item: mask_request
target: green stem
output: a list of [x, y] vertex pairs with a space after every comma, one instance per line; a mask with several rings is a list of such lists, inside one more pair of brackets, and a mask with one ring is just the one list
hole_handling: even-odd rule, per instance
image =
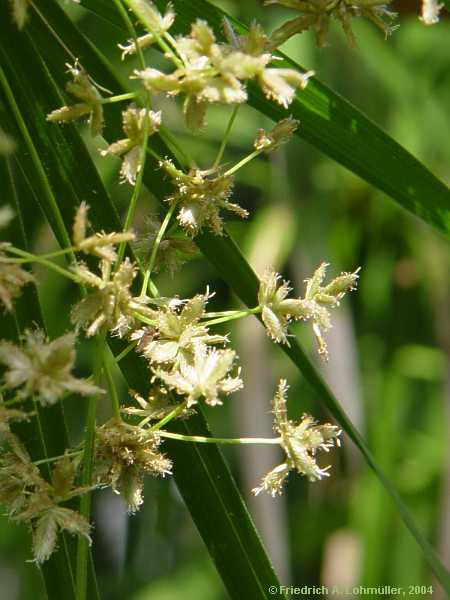
[[[203, 319], [207, 319], [211, 318], [233, 316], [239, 313], [245, 312], [243, 310], [230, 310], [228, 311], [208, 312], [203, 314], [201, 318]], [[254, 312], [249, 314], [253, 314], [257, 312], [260, 312], [260, 308], [259, 306], [253, 309], [247, 309], [252, 311]], [[248, 312], [246, 308], [245, 311], [246, 312]]]
[[[64, 255], [68, 253], [72, 253], [77, 250], [74, 246], [60, 250], [54, 252], [42, 255], [35, 255], [29, 254], [34, 258], [11, 259], [15, 264], [24, 264], [32, 262], [35, 262], [36, 258], [40, 259], [40, 260], [44, 259], [45, 260], [55, 258]], [[6, 248], [7, 251], [12, 248]]]
[[164, 32], [163, 36], [168, 42], [172, 47], [175, 54], [175, 55], [179, 55], [184, 64], [185, 63], [186, 63], [185, 57], [179, 51], [177, 43], [174, 37], [167, 31], [165, 32]]
[[83, 453], [85, 451], [83, 450], [78, 450], [80, 451], [71, 452], [67, 452], [64, 454], [57, 456], [39, 460], [37, 461], [33, 461], [34, 466], [35, 465], [40, 465], [42, 464], [54, 462], [63, 459], [67, 457], [77, 456]]
[[[97, 404], [97, 396], [93, 395], [89, 400], [86, 432], [84, 444], [83, 469], [82, 476], [82, 485], [88, 487], [91, 485], [94, 460]], [[76, 600], [87, 600], [87, 575], [88, 553], [88, 541], [83, 536], [79, 536], [77, 548], [76, 583]], [[95, 367], [95, 381], [100, 384], [102, 363], [101, 359], [105, 342], [105, 336], [103, 335], [96, 339], [97, 345], [97, 359]], [[80, 514], [89, 521], [91, 509], [91, 494], [84, 494], [80, 500]]]
[[280, 444], [282, 438], [222, 438], [195, 436], [183, 435], [165, 431], [159, 431], [159, 436], [176, 440], [188, 442], [203, 443], [226, 444], [233, 444], [237, 445], [246, 444]]
[[142, 296], [146, 295], [147, 289], [151, 274], [155, 264], [157, 255], [158, 249], [165, 233], [167, 229], [168, 225], [177, 205], [175, 201], [170, 207], [161, 225], [152, 248], [152, 252], [145, 271], [144, 278], [140, 295]]
[[224, 176], [229, 176], [233, 174], [245, 165], [258, 156], [264, 151], [262, 150], [255, 150], [250, 154], [246, 157], [240, 161], [224, 173]]
[[214, 325], [242, 318], [252, 314], [257, 314], [262, 311], [259, 306], [253, 309], [239, 311], [235, 311], [233, 315], [226, 316], [211, 320], [204, 323], [208, 326]]
[[45, 266], [74, 281], [75, 283], [80, 284], [81, 282], [79, 278], [76, 275], [54, 263], [43, 258], [32, 254], [9, 245], [8, 252], [27, 258], [29, 262], [34, 262]]
[[229, 137], [231, 130], [239, 110], [240, 105], [238, 103], [234, 108], [228, 123], [221, 145], [214, 163], [212, 168], [215, 169], [218, 167], [223, 157], [224, 153]]
[[174, 410], [172, 411], [157, 423], [150, 428], [150, 431], [157, 431], [169, 422], [175, 418], [185, 410], [187, 406], [187, 401], [186, 401], [174, 408]]
[[154, 326], [157, 324], [156, 321], [154, 321], [137, 312], [133, 312], [133, 315], [140, 321], [148, 325]]
[[116, 103], [128, 100], [138, 98], [141, 94], [142, 96], [142, 92], [138, 91], [139, 92], [131, 92], [113, 96], [112, 97], [104, 98], [98, 101], [98, 104], [107, 104]]
[[116, 364], [118, 363], [124, 358], [136, 347], [138, 342], [131, 342], [124, 350], [114, 357], [114, 360]]

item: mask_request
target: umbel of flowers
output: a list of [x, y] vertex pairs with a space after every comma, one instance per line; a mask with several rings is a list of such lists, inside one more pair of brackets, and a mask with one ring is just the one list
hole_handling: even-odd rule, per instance
[[[143, 501], [143, 476], [170, 476], [173, 464], [163, 451], [165, 437], [185, 443], [212, 443], [224, 441], [209, 437], [191, 437], [169, 432], [166, 426], [174, 419], [187, 419], [203, 403], [216, 408], [244, 385], [241, 366], [228, 336], [214, 332], [214, 325], [258, 314], [272, 341], [288, 345], [291, 321], [310, 321], [321, 358], [328, 356], [324, 335], [331, 326], [331, 311], [337, 308], [345, 294], [356, 287], [359, 269], [325, 281], [327, 263], [322, 263], [307, 281], [303, 295], [294, 296], [288, 282], [271, 269], [261, 277], [256, 306], [243, 310], [208, 312], [208, 303], [213, 295], [208, 288], [190, 298], [166, 297], [157, 288], [154, 275], [165, 267], [172, 272], [196, 253], [195, 238], [204, 230], [223, 236], [227, 212], [246, 219], [248, 212], [233, 199], [234, 173], [261, 154], [275, 151], [293, 136], [300, 123], [287, 115], [269, 131], [259, 129], [249, 154], [230, 168], [221, 165], [228, 137], [239, 106], [248, 100], [248, 83], [258, 86], [267, 99], [287, 109], [313, 74], [277, 66], [275, 51], [278, 32], [269, 37], [256, 23], [246, 33], [238, 34], [226, 23], [226, 37], [221, 40], [207, 22], [198, 18], [185, 34], [174, 37], [169, 32], [177, 16], [169, 2], [162, 14], [149, 0], [125, 0], [146, 31], [120, 47], [124, 57], [137, 53], [142, 65], [129, 75], [140, 84], [137, 91], [105, 98], [104, 91], [78, 61], [67, 69], [71, 79], [65, 88], [73, 103], [54, 109], [47, 117], [51, 123], [71, 122], [81, 118], [88, 119], [92, 136], [100, 137], [108, 117], [107, 104], [131, 101], [123, 112], [123, 137], [107, 146], [101, 155], [121, 157], [120, 179], [133, 187], [123, 230], [114, 232], [96, 231], [90, 226], [88, 202], [80, 203], [74, 217], [71, 247], [40, 257], [7, 243], [0, 244], [0, 301], [6, 311], [14, 311], [14, 301], [27, 285], [38, 283], [27, 265], [38, 263], [79, 285], [82, 294], [71, 310], [72, 330], [51, 341], [38, 326], [24, 331], [18, 341], [0, 340], [1, 385], [0, 390], [0, 502], [13, 520], [27, 523], [32, 531], [34, 559], [40, 563], [48, 559], [57, 546], [59, 530], [90, 539], [90, 514], [83, 505], [79, 512], [66, 506], [67, 501], [107, 486], [123, 496], [130, 513], [137, 512]], [[317, 454], [339, 444], [340, 430], [333, 424], [318, 425], [311, 416], [305, 414], [297, 424], [287, 418], [287, 383], [281, 380], [273, 400], [275, 438], [254, 441], [280, 445], [286, 458], [265, 477], [253, 493], [279, 494], [289, 473], [294, 471], [314, 481], [328, 475], [328, 468], [318, 465]], [[36, 411], [77, 396], [111, 403], [112, 417], [97, 425], [95, 416], [86, 422], [86, 439], [77, 448], [68, 448], [64, 456], [33, 461], [15, 432], [14, 422], [35, 419]], [[153, 139], [164, 131], [164, 113], [152, 110], [154, 95], [162, 94], [179, 99], [187, 127], [197, 133], [205, 126], [208, 106], [219, 103], [234, 106], [224, 139], [213, 164], [182, 169], [172, 156], [160, 156], [153, 147]], [[165, 214], [160, 221], [152, 219], [149, 233], [137, 236], [132, 229], [147, 153], [154, 157], [161, 177], [169, 178], [173, 190], [164, 200]], [[129, 390], [134, 401], [120, 405], [106, 346], [109, 337], [120, 337], [127, 347], [115, 359], [118, 363], [131, 351], [148, 366], [147, 390]], [[346, 25], [347, 15], [366, 14], [376, 20], [387, 14], [377, 3], [350, 5], [342, 0], [320, 17], [321, 2], [282, 3], [305, 12], [316, 35], [327, 27], [324, 18], [337, 17]], [[82, 335], [97, 339], [99, 366], [85, 380], [74, 375], [78, 337]], [[144, 51], [153, 45], [164, 52], [167, 69], [155, 68]], [[28, 2], [12, 2], [16, 22], [24, 26]], [[7, 205], [0, 208], [0, 227], [6, 228], [15, 214]], [[63, 268], [53, 260], [61, 253], [69, 257], [69, 265]], [[5, 136], [3, 152], [13, 152], [15, 143]], [[226, 443], [252, 443], [252, 439], [237, 438]], [[43, 463], [50, 463], [50, 477], [40, 470]]]

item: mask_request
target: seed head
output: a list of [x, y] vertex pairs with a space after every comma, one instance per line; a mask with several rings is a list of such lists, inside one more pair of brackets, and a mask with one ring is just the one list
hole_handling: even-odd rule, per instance
[[285, 453], [285, 462], [277, 466], [264, 477], [260, 485], [252, 490], [256, 496], [264, 490], [274, 496], [282, 493], [283, 485], [291, 470], [295, 470], [299, 474], [304, 475], [311, 481], [319, 480], [328, 475], [328, 468], [320, 468], [316, 461], [315, 455], [318, 450], [328, 451], [334, 444], [339, 445], [339, 436], [341, 432], [338, 427], [330, 424], [317, 425], [313, 418], [305, 414], [297, 425], [287, 418], [287, 392], [288, 388], [286, 380], [280, 380], [278, 387], [273, 399], [274, 431], [280, 435], [280, 444]]
[[96, 473], [99, 483], [110, 485], [115, 492], [122, 494], [128, 505], [129, 512], [133, 513], [138, 510], [143, 501], [142, 493], [143, 489], [143, 474], [164, 475], [171, 474], [172, 463], [159, 450], [160, 438], [156, 433], [112, 419], [96, 430]]

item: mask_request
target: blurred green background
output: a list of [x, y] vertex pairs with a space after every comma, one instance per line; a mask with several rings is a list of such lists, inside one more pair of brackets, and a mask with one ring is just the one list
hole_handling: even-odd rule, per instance
[[[248, 223], [233, 221], [228, 226], [258, 273], [272, 265], [289, 278], [298, 294], [303, 290], [303, 281], [321, 261], [331, 262], [330, 273], [362, 267], [360, 286], [335, 314], [335, 326], [328, 336], [331, 358], [322, 372], [421, 526], [447, 565], [450, 560], [450, 469], [447, 444], [450, 414], [448, 245], [439, 234], [405, 212], [387, 198], [297, 138], [275, 154], [255, 161], [237, 174], [236, 200], [252, 212]], [[349, 441], [344, 439], [343, 450], [323, 459], [333, 465], [331, 478], [313, 485], [293, 476], [282, 499], [254, 498], [248, 493], [277, 461], [277, 450], [260, 448], [226, 449], [226, 455], [265, 541], [283, 585], [435, 585], [434, 599], [444, 598], [389, 499]], [[425, 28], [413, 12], [400, 15], [401, 26], [387, 43], [371, 24], [355, 23], [359, 48], [350, 50], [340, 29], [334, 26], [327, 48], [317, 50], [309, 33], [290, 40], [282, 49], [306, 68], [314, 69], [319, 79], [351, 101], [445, 181], [450, 182], [449, 108], [450, 104], [450, 21]], [[94, 555], [105, 600], [159, 600], [191, 600], [221, 600], [228, 597], [172, 481], [151, 479], [146, 482], [145, 505], [135, 517], [127, 517], [120, 498], [102, 490], [95, 495]], [[319, 419], [327, 417], [315, 396], [254, 320], [232, 325], [231, 338], [241, 357], [246, 388], [218, 409], [208, 408], [207, 415], [216, 436], [271, 435], [270, 399], [277, 380], [285, 376], [291, 385], [290, 398]], [[0, 517], [0, 600], [36, 600], [44, 597], [39, 572], [30, 559], [28, 532]], [[160, 275], [160, 288], [166, 294], [192, 295], [209, 285], [216, 293], [211, 305], [222, 311], [238, 304], [207, 262], [199, 257], [174, 276]], [[167, 123], [204, 168], [211, 165], [231, 111], [223, 106], [209, 111], [208, 130], [194, 139], [185, 132], [176, 104], [162, 101]], [[68, 316], [74, 289], [53, 275], [41, 271], [40, 291], [51, 335], [59, 335], [69, 327]], [[66, 7], [84, 31], [97, 31], [98, 45], [115, 63], [124, 77], [133, 63], [121, 64], [117, 31], [78, 7]], [[241, 109], [224, 159], [231, 164], [249, 152], [257, 129], [270, 124], [248, 107]], [[229, 2], [214, 2], [247, 23], [256, 18], [270, 31], [291, 14], [276, 7], [263, 9], [257, 1]], [[86, 136], [110, 192], [120, 208], [124, 210], [131, 188], [117, 183], [117, 161], [101, 158]], [[66, 405], [74, 442], [80, 437], [85, 406]], [[145, 191], [136, 225], [144, 231], [146, 217], [159, 212], [149, 190]], [[55, 242], [43, 223], [36, 226], [35, 248], [43, 252]], [[310, 354], [316, 353], [310, 328], [299, 324], [295, 331]], [[92, 348], [86, 342], [80, 351], [80, 374], [88, 368]]]

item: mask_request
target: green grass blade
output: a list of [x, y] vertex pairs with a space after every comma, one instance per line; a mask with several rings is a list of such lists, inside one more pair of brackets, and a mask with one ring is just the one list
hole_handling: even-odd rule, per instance
[[[412, 155], [355, 107], [314, 77], [304, 91], [300, 92], [287, 110], [266, 99], [256, 86], [250, 85], [250, 104], [257, 110], [276, 121], [290, 115], [301, 122], [297, 135], [311, 144], [388, 195], [402, 207], [450, 238], [450, 189]], [[206, 0], [174, 0], [173, 3], [177, 16], [173, 31], [186, 32], [191, 22], [200, 16], [213, 26], [218, 36], [222, 36], [222, 20], [225, 13]], [[108, 0], [82, 0], [82, 5], [123, 30], [122, 25]], [[293, 67], [302, 71], [306, 70], [280, 52], [284, 60], [278, 63], [280, 67]], [[227, 15], [239, 31], [244, 31], [245, 27]], [[156, 4], [163, 8], [166, 4], [165, 0], [157, 0]]]
[[[45, 173], [52, 196], [43, 192], [45, 185], [40, 182], [40, 201], [59, 241], [63, 243], [72, 222], [75, 208], [83, 198], [90, 202], [93, 223], [106, 229], [116, 229], [119, 225], [117, 215], [80, 138], [73, 126], [60, 127], [46, 123], [45, 114], [61, 103], [61, 98], [38, 52], [46, 46], [49, 56], [55, 56], [59, 47], [38, 19], [33, 18], [29, 29], [31, 37], [26, 33], [20, 34], [6, 26], [1, 28], [0, 55], [10, 85], [14, 90], [14, 100], [18, 109], [16, 117], [23, 122], [36, 149], [35, 158], [45, 159], [45, 169], [40, 171], [39, 164], [33, 164], [33, 156], [27, 162], [23, 152], [19, 154], [28, 172]], [[284, 596], [268, 594], [269, 586], [278, 586], [278, 582], [242, 500], [219, 450], [214, 447], [194, 446], [189, 449], [174, 443], [170, 447], [175, 466], [175, 480], [232, 597], [271, 598]], [[55, 17], [57, 28], [67, 45], [74, 37], [80, 45], [84, 42], [57, 6], [49, 2], [41, 2], [40, 7], [48, 18]], [[133, 361], [122, 361], [121, 366], [127, 379], [141, 390], [148, 385], [148, 372], [145, 368], [140, 372], [138, 381], [133, 380], [132, 366], [138, 362], [135, 356]], [[209, 435], [205, 419], [198, 415], [184, 426], [189, 434]], [[6, 49], [20, 37], [20, 49], [11, 60]], [[77, 47], [77, 53], [86, 65], [85, 52], [93, 52], [86, 43], [83, 48]], [[60, 78], [64, 79], [63, 60], [59, 55], [56, 67]], [[63, 226], [55, 213], [52, 197], [57, 198]], [[89, 58], [102, 66], [95, 54]], [[76, 177], [81, 167], [84, 177]], [[117, 88], [117, 83], [110, 74], [111, 82]], [[120, 128], [120, 119], [116, 122], [117, 132]]]

